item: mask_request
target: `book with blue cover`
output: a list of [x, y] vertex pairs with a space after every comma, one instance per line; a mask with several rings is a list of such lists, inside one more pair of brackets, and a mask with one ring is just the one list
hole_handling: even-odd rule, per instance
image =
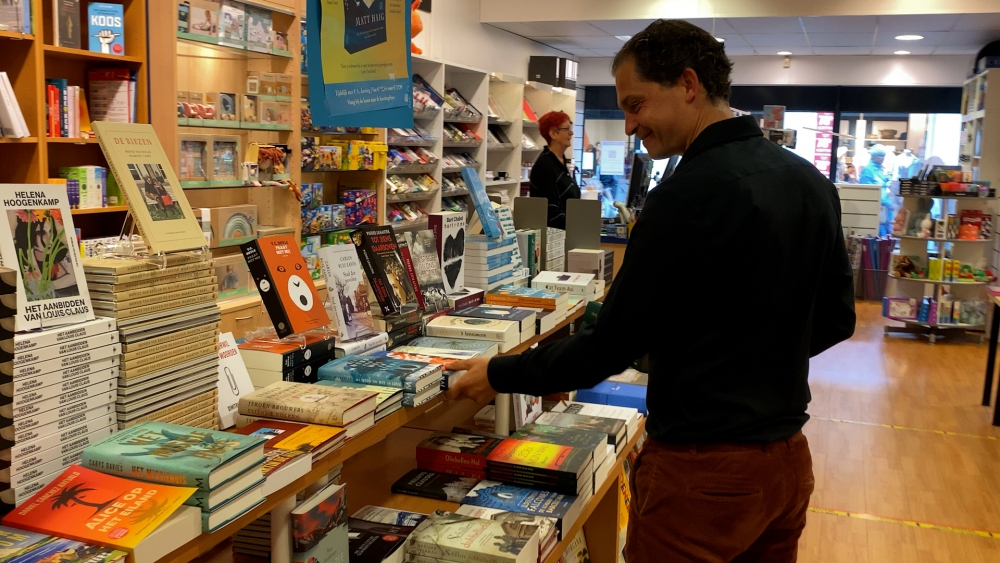
[[154, 421], [149, 421], [120, 431], [86, 448], [83, 453], [81, 463], [84, 467], [104, 473], [137, 480], [173, 485], [194, 487], [208, 492], [242, 474], [253, 466], [262, 464], [264, 456], [263, 451], [266, 439]]
[[11, 561], [14, 557], [25, 554], [39, 546], [52, 540], [51, 536], [22, 530], [5, 526], [0, 526], [0, 561], [6, 562]]
[[125, 56], [124, 41], [125, 34], [123, 16], [123, 5], [101, 2], [90, 2], [88, 6], [88, 21], [89, 51], [120, 56]]
[[498, 218], [490, 200], [476, 170], [472, 168], [463, 168], [461, 172], [463, 179], [468, 187], [469, 193], [481, 222], [484, 234], [491, 239], [495, 239], [499, 238], [504, 234]]
[[571, 527], [579, 513], [582, 503], [578, 503], [579, 497], [547, 491], [525, 488], [494, 481], [484, 480], [471, 490], [461, 502], [461, 504], [527, 514], [544, 516], [557, 519], [561, 533]]
[[441, 366], [415, 361], [409, 361], [386, 357], [348, 355], [322, 366], [317, 374], [320, 380], [341, 381], [348, 381], [403, 389], [406, 393], [415, 393], [426, 388], [428, 380], [437, 379], [441, 377]]

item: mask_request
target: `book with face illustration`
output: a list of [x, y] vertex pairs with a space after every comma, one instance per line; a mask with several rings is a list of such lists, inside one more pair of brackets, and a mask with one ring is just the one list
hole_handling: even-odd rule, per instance
[[0, 232], [0, 265], [16, 271], [16, 305], [12, 295], [0, 295], [0, 301], [6, 309], [16, 310], [15, 331], [21, 331], [51, 327], [95, 319], [80, 256], [65, 186], [54, 184], [35, 185], [8, 185], [0, 204], [3, 214]]

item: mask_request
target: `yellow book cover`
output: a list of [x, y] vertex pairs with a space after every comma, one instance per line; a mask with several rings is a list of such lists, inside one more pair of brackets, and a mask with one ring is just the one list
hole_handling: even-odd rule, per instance
[[129, 209], [139, 228], [140, 234], [151, 253], [167, 253], [201, 248], [207, 245], [202, 229], [158, 140], [152, 126], [148, 124], [103, 122], [99, 121], [92, 125], [110, 168], [122, 191]]

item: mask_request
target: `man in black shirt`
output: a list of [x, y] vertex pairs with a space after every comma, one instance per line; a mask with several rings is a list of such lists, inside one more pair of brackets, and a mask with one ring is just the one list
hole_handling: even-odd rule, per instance
[[852, 275], [840, 222], [840, 203], [834, 186], [808, 162], [765, 139], [752, 117], [733, 117], [728, 107], [731, 64], [715, 37], [686, 22], [659, 20], [627, 42], [614, 61], [618, 99], [626, 117], [626, 132], [641, 139], [653, 159], [684, 155], [675, 172], [650, 193], [630, 237], [624, 260], [593, 328], [520, 355], [456, 363], [449, 368], [469, 370], [449, 393], [483, 401], [496, 391], [538, 395], [591, 387], [646, 354], [649, 361], [647, 444], [635, 465], [626, 558], [630, 563], [653, 561], [794, 561], [814, 481], [809, 450], [801, 429], [807, 419], [809, 358], [852, 336], [855, 324]]

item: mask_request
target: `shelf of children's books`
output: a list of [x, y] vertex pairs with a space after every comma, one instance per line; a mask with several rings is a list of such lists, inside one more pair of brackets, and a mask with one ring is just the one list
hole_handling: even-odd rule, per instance
[[409, 192], [406, 193], [386, 194], [386, 201], [390, 203], [427, 200], [433, 198], [439, 190], [436, 188], [432, 190]]
[[145, 62], [143, 58], [125, 55], [116, 55], [100, 53], [81, 49], [69, 48], [45, 44], [43, 50], [46, 57], [81, 61], [122, 62], [132, 64], [141, 64]]
[[458, 117], [445, 115], [444, 122], [449, 123], [456, 123], [477, 124], [482, 121], [482, 115], [471, 117]]
[[222, 39], [217, 37], [177, 31], [178, 40], [193, 43], [236, 54], [241, 54], [251, 58], [275, 57], [292, 59], [292, 55], [291, 51], [272, 49], [266, 50], [258, 50], [249, 48], [245, 45], [240, 45], [238, 41], [227, 39]]
[[0, 137], [0, 143], [19, 144], [30, 144], [38, 142], [38, 137], [23, 137], [19, 138], [9, 137]]
[[904, 240], [917, 240], [929, 242], [946, 243], [985, 243], [992, 242], [992, 239], [942, 239], [912, 236], [899, 236], [893, 235], [897, 238]]
[[986, 285], [991, 282], [969, 281], [951, 281], [933, 280], [921, 278], [911, 278], [889, 275], [888, 278], [903, 281], [938, 285], [945, 284], [956, 286], [981, 286]]
[[63, 144], [74, 144], [78, 145], [87, 144], [98, 144], [98, 140], [95, 138], [79, 138], [57, 137], [46, 137], [46, 143]]
[[23, 40], [32, 41], [36, 38], [34, 34], [27, 34], [23, 33], [4, 30], [0, 30], [0, 39]]
[[387, 174], [414, 174], [433, 173], [437, 165], [437, 161], [432, 163], [411, 165], [400, 165], [390, 166], [387, 170]]
[[81, 215], [105, 213], [111, 213], [128, 212], [128, 206], [108, 206], [110, 207], [90, 208], [79, 208], [70, 210], [72, 215]]
[[949, 328], [971, 330], [984, 329], [986, 325], [959, 324], [943, 323], [932, 323], [922, 322], [915, 319], [907, 319], [888, 316], [884, 316], [886, 319], [898, 322], [930, 328]]

